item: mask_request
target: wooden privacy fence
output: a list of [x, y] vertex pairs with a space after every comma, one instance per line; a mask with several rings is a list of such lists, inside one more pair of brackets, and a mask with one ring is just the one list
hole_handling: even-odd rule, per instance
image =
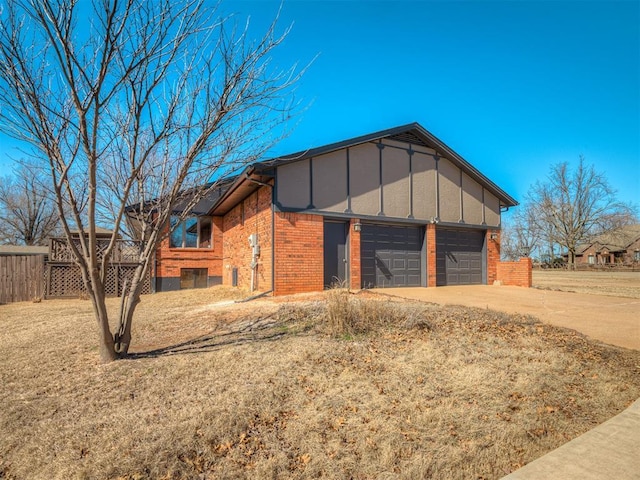
[[[49, 260], [45, 262], [45, 255], [16, 255], [0, 256], [0, 304], [48, 298], [78, 297], [86, 294], [80, 268], [72, 262], [72, 255], [68, 246], [58, 239], [51, 239], [49, 255]], [[140, 246], [137, 242], [118, 240], [113, 251], [111, 262], [108, 266], [105, 282], [105, 295], [110, 296], [121, 296], [126, 282], [132, 278], [137, 264]], [[151, 294], [151, 277], [149, 273], [143, 280], [142, 294]], [[109, 242], [102, 241], [98, 245], [100, 256]]]
[[0, 304], [33, 300], [42, 298], [44, 294], [44, 270], [45, 268], [44, 255], [9, 255], [7, 256], [0, 256]]

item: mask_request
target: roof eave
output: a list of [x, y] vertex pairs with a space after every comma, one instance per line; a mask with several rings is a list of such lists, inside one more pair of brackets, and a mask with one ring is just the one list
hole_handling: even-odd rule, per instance
[[256, 163], [248, 166], [240, 173], [235, 181], [229, 188], [210, 209], [209, 215], [224, 215], [230, 211], [234, 206], [261, 187], [265, 183], [273, 177], [264, 173], [263, 168], [257, 167], [265, 167], [260, 163]]
[[[327, 145], [305, 150], [259, 162], [250, 165], [240, 174], [235, 182], [219, 200], [211, 207], [210, 214], [224, 214], [230, 210], [229, 200], [232, 196], [239, 200], [247, 197], [236, 193], [249, 180], [252, 175], [265, 175], [266, 171], [278, 166], [296, 162], [304, 159], [333, 152], [342, 149], [408, 132], [414, 132], [439, 153], [453, 161], [473, 178], [495, 195], [500, 202], [500, 206], [507, 208], [517, 206], [519, 203], [438, 138], [416, 122], [403, 125], [356, 137]], [[258, 184], [254, 184], [249, 190], [254, 191], [258, 188]], [[225, 208], [220, 207], [225, 204]]]
[[501, 201], [501, 206], [507, 207], [513, 207], [519, 204], [514, 198], [509, 195], [438, 138], [416, 122], [384, 130], [315, 148], [261, 162], [264, 167], [271, 167], [285, 164], [328, 153], [345, 148], [407, 132], [413, 132], [424, 139], [426, 143], [431, 144], [435, 150], [457, 163], [471, 174], [473, 178], [488, 188]]

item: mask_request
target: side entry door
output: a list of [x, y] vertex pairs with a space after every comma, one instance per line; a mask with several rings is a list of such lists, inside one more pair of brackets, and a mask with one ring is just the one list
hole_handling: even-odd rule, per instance
[[348, 223], [344, 222], [339, 222], [325, 221], [324, 226], [324, 284], [325, 288], [344, 283], [347, 279], [347, 268], [348, 258], [347, 243]]

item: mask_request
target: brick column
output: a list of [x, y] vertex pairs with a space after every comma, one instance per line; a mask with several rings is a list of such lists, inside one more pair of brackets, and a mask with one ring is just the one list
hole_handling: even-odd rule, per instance
[[497, 267], [497, 279], [503, 285], [509, 286], [530, 287], [532, 286], [532, 260], [526, 256], [515, 262], [498, 262]]
[[[492, 230], [490, 229], [486, 231], [485, 237], [485, 241], [487, 248], [487, 284], [492, 285], [497, 279], [497, 266], [500, 260], [500, 230]], [[490, 237], [494, 235], [494, 240]]]
[[358, 219], [351, 219], [349, 227], [350, 227], [349, 236], [349, 254], [350, 258], [349, 269], [350, 272], [349, 285], [351, 289], [361, 289], [361, 243], [361, 231], [355, 231], [353, 225], [357, 223], [360, 223]]
[[426, 239], [427, 283], [427, 287], [436, 287], [436, 224], [426, 224]]
[[520, 262], [526, 270], [526, 282], [523, 286], [527, 287], [528, 288], [532, 287], [532, 259], [529, 257], [525, 257], [520, 259]]

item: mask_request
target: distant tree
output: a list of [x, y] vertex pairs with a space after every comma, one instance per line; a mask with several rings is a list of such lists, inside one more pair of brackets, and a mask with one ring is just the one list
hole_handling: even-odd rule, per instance
[[531, 204], [526, 203], [520, 206], [511, 216], [506, 218], [503, 224], [503, 233], [501, 237], [501, 255], [507, 260], [516, 260], [522, 257], [531, 257], [536, 250], [540, 247], [540, 243], [542, 236], [535, 220], [535, 211]]
[[5, 176], [0, 179], [0, 239], [5, 243], [20, 245], [46, 245], [50, 237], [59, 233], [60, 222], [56, 205], [53, 196], [45, 183], [48, 179], [46, 173], [37, 165], [19, 164], [14, 169], [12, 176]]
[[[0, 130], [33, 146], [35, 156], [48, 167], [50, 185], [61, 220], [61, 225], [81, 272], [97, 320], [101, 360], [107, 362], [128, 354], [133, 316], [153, 254], [167, 232], [170, 217], [179, 205], [182, 217], [228, 173], [256, 160], [272, 147], [292, 111], [290, 88], [299, 75], [292, 69], [276, 72], [269, 58], [287, 34], [276, 35], [276, 18], [261, 39], [250, 41], [247, 25], [240, 29], [228, 18], [220, 17], [207, 0], [96, 0], [89, 3], [63, 0], [17, 0], [5, 2], [0, 20]], [[115, 333], [111, 331], [105, 299], [105, 284], [108, 264], [128, 212], [134, 212], [142, 244], [135, 272], [124, 293]], [[102, 252], [97, 249], [96, 226], [105, 212], [111, 211], [112, 233], [108, 247]], [[80, 231], [78, 243], [72, 241], [71, 227]]]
[[618, 201], [614, 190], [610, 185], [605, 175], [596, 171], [594, 167], [585, 163], [584, 157], [580, 156], [579, 163], [573, 170], [567, 162], [560, 163], [553, 166], [545, 182], [538, 182], [531, 187], [528, 198], [533, 214], [530, 219], [537, 227], [541, 236], [550, 247], [550, 255], [553, 256], [553, 246], [558, 245], [568, 251], [568, 261], [571, 268], [574, 264], [577, 245], [587, 242], [591, 238], [609, 229], [614, 225], [620, 226], [627, 222], [631, 223], [635, 217], [633, 208]]

